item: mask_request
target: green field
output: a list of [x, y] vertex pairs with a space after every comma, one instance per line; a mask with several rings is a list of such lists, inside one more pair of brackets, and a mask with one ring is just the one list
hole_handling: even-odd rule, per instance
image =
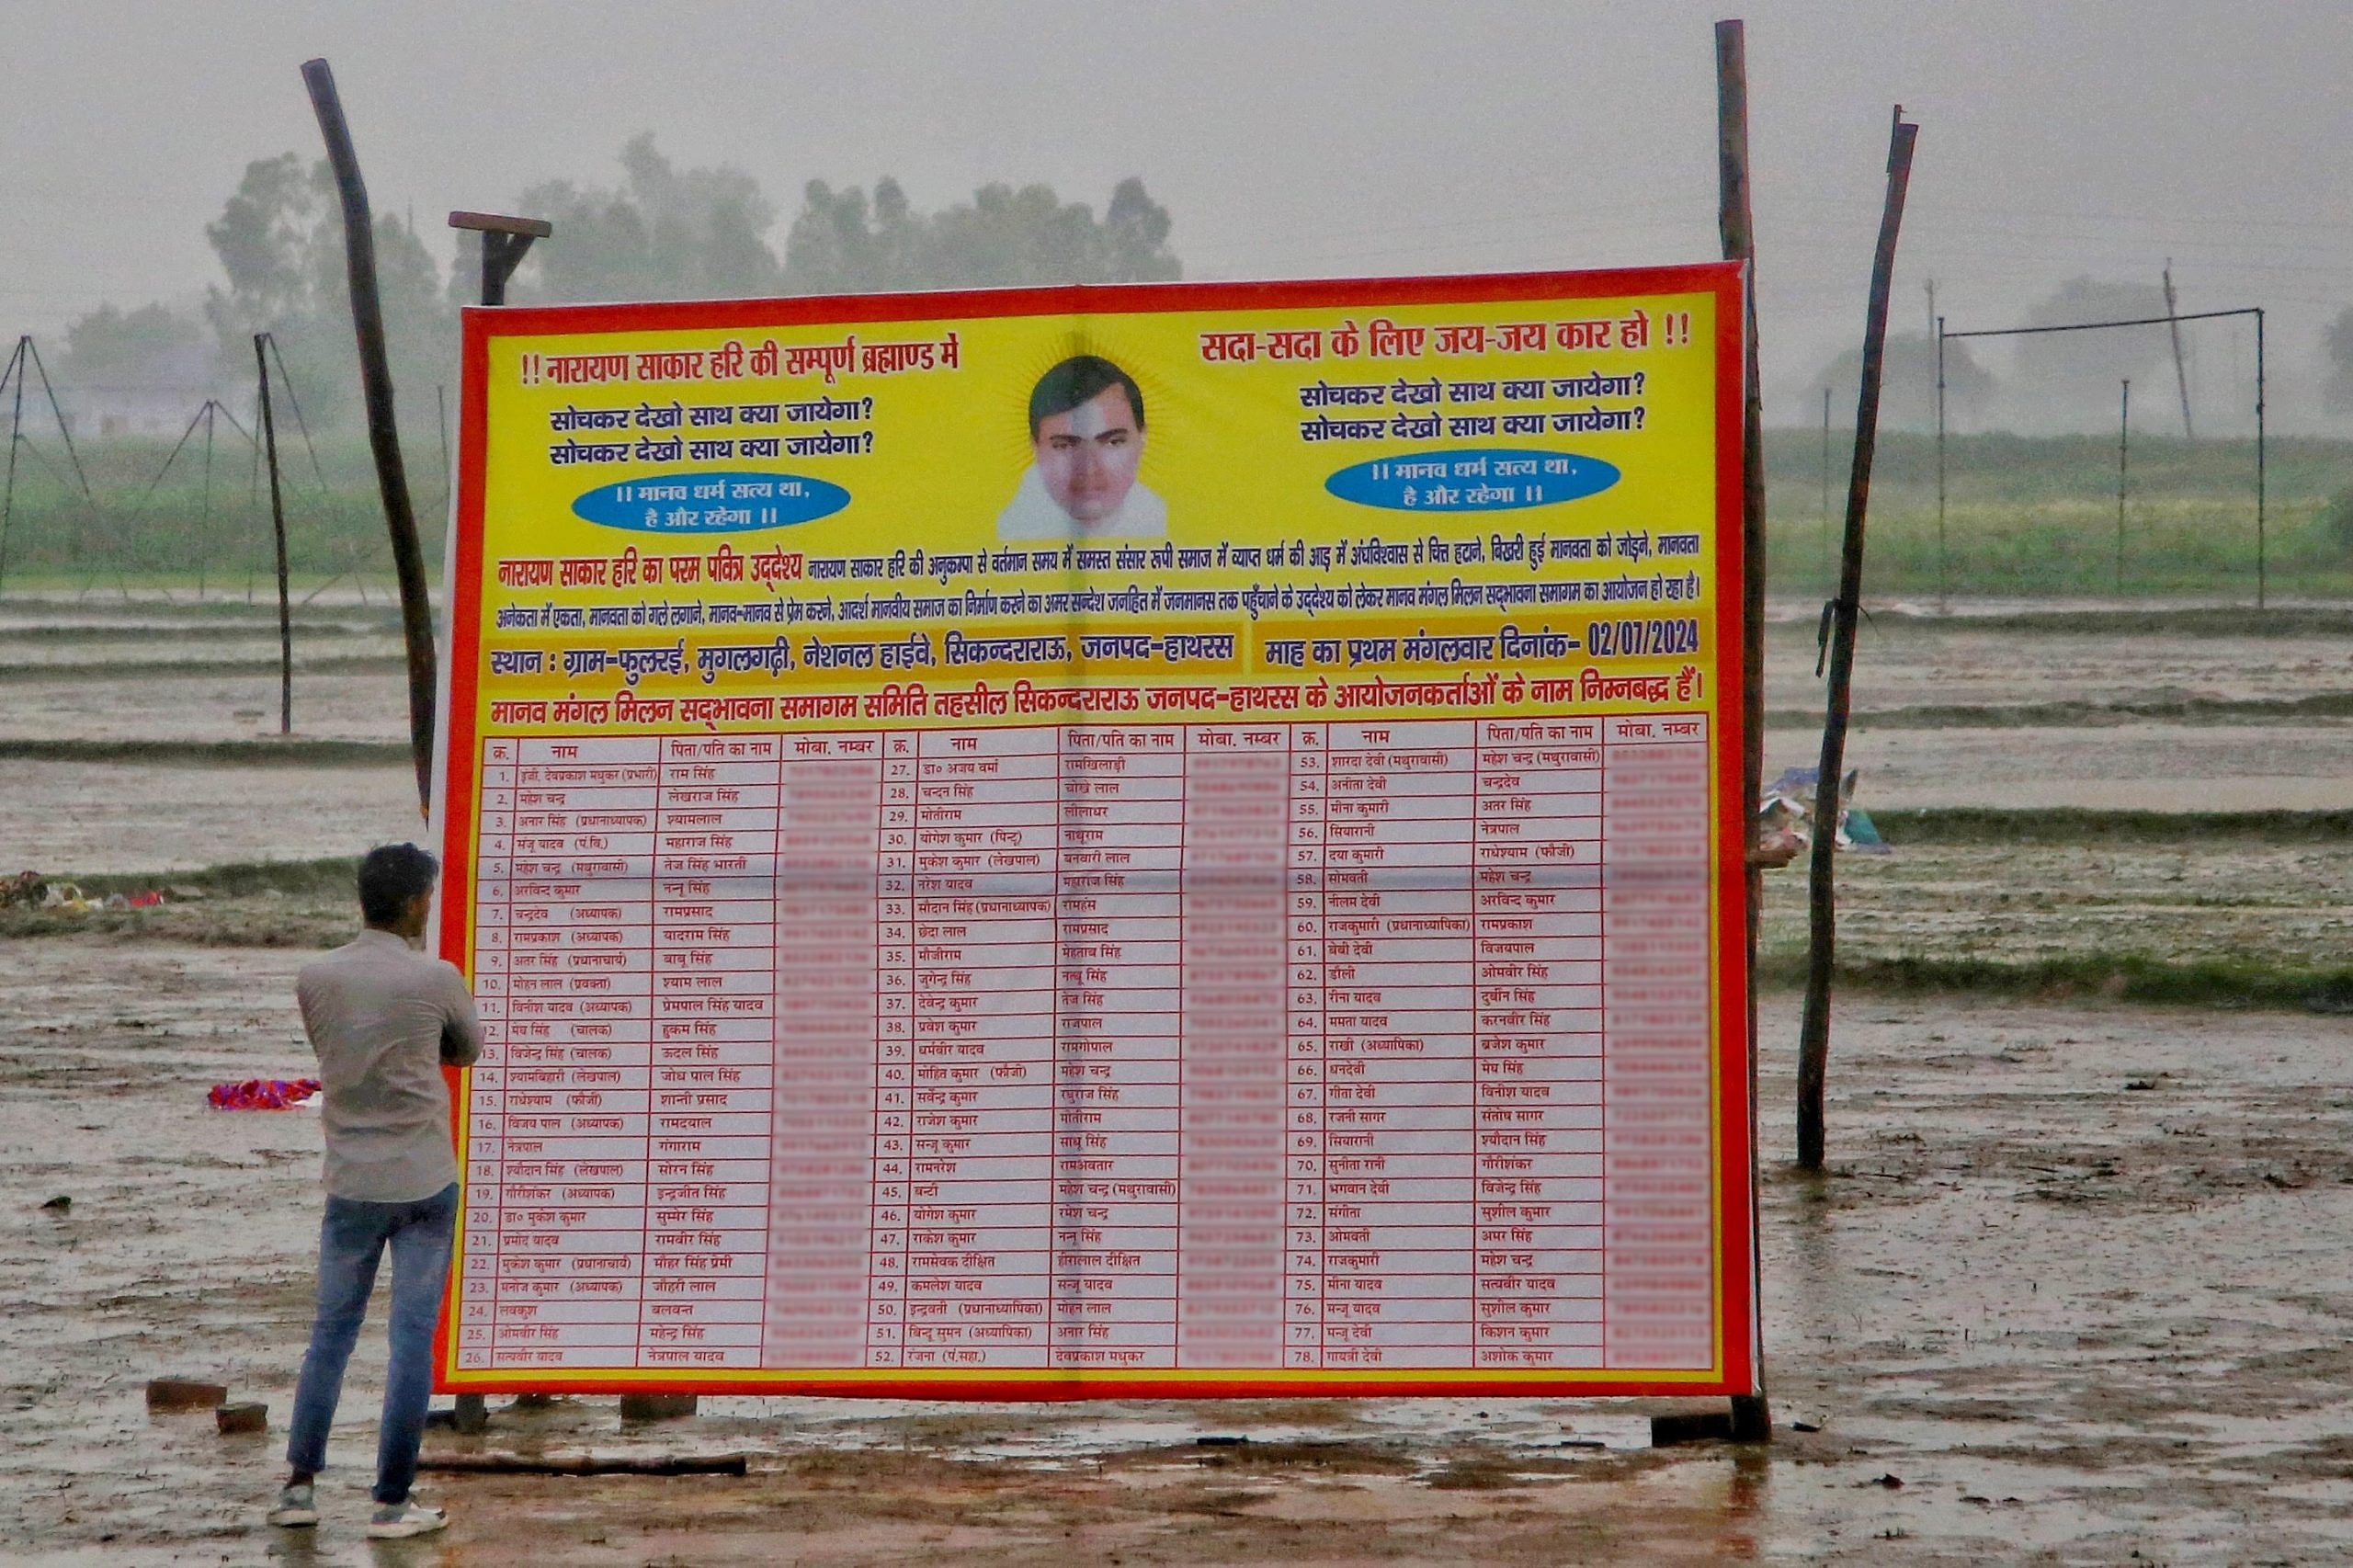
[[[37, 593], [133, 587], [196, 588], [242, 599], [250, 585], [265, 594], [276, 573], [267, 478], [248, 446], [223, 421], [218, 426], [208, 495], [200, 429], [165, 471], [176, 442], [170, 437], [123, 437], [76, 443], [79, 475], [52, 434], [34, 430], [19, 458], [7, 529], [0, 552], [8, 591]], [[298, 597], [332, 579], [348, 586], [354, 571], [388, 588], [392, 575], [374, 472], [364, 440], [353, 434], [321, 439], [313, 454], [293, 431], [280, 427], [279, 455], [291, 580]], [[438, 574], [448, 498], [438, 437], [405, 443], [408, 483], [430, 571]]]
[[[2035, 437], [1992, 435], [1949, 437], [1944, 551], [1947, 588], [1955, 597], [2109, 597], [2118, 594], [2118, 449], [2113, 436]], [[2252, 597], [2256, 576], [2256, 456], [2252, 439], [2188, 441], [2152, 436], [2133, 440], [2124, 524], [2121, 593], [2125, 597]], [[2331, 526], [2331, 501], [2353, 495], [2353, 442], [2297, 437], [2268, 442], [2265, 528], [2268, 587], [2276, 597], [2333, 597], [2353, 591], [2353, 526]], [[1851, 432], [1833, 430], [1826, 527], [1820, 432], [1769, 430], [1766, 438], [1770, 582], [1775, 594], [1826, 595], [1833, 585], [1851, 456]], [[1865, 590], [1872, 597], [1933, 598], [1939, 583], [1935, 439], [1927, 434], [1884, 433], [1878, 441], [1871, 492]]]
[[[223, 426], [206, 500], [199, 441], [184, 449], [162, 485], [153, 483], [173, 445], [164, 438], [114, 439], [80, 448], [95, 501], [85, 501], [54, 439], [21, 460], [5, 550], [6, 586], [23, 591], [165, 585], [240, 596], [273, 574], [267, 485]], [[2029, 437], [1972, 435], [1949, 440], [1943, 583], [1954, 597], [2107, 597], [2119, 592], [2116, 446], [2111, 437]], [[2125, 521], [2121, 591], [2126, 597], [2251, 598], [2256, 580], [2255, 453], [2252, 440], [2188, 441], [2153, 436], [2135, 439]], [[2353, 440], [2275, 439], [2268, 454], [2267, 555], [2270, 593], [2284, 599], [2353, 594]], [[358, 567], [377, 585], [391, 575], [373, 473], [362, 441], [341, 434], [319, 443], [316, 467], [299, 438], [282, 442], [292, 575], [301, 590]], [[1828, 518], [1824, 519], [1821, 435], [1813, 430], [1768, 430], [1766, 440], [1772, 592], [1810, 598], [1830, 590], [1844, 506], [1850, 434], [1832, 432]], [[1924, 434], [1886, 433], [1878, 444], [1866, 587], [1873, 598], [1931, 599], [1940, 585], [1934, 440]], [[438, 437], [408, 444], [409, 480], [430, 569], [438, 572], [446, 496]]]

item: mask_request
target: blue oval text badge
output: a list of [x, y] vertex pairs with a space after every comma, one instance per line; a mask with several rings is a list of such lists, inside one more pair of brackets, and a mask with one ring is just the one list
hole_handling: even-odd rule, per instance
[[704, 534], [743, 532], [796, 525], [829, 516], [847, 506], [851, 496], [845, 487], [820, 479], [794, 475], [730, 472], [696, 475], [671, 475], [612, 483], [585, 493], [573, 503], [574, 513], [585, 521], [606, 527], [669, 534]]
[[1468, 449], [1387, 457], [1343, 468], [1326, 481], [1326, 490], [1342, 500], [1387, 509], [1450, 512], [1502, 511], [1552, 505], [1589, 497], [1617, 483], [1621, 472], [1610, 462], [1575, 454], [1518, 449]]

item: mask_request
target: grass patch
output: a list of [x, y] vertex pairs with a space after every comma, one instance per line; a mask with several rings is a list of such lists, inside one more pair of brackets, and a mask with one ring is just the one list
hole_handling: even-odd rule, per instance
[[[2274, 1010], [2353, 1011], [2353, 967], [2286, 965], [2237, 956], [2188, 960], [2165, 960], [2131, 953], [2084, 953], [2018, 961], [1904, 955], [1842, 962], [1834, 966], [1836, 984], [1871, 992], [1906, 994], [1968, 993], [2006, 997], [2060, 997], [2091, 995], [2152, 1005], [2216, 1006]], [[1804, 952], [1783, 949], [1759, 957], [1759, 983], [1787, 988], [1802, 987], [1807, 969]]]
[[2353, 844], [2353, 811], [2338, 810], [2229, 812], [2181, 812], [2052, 807], [2022, 809], [1944, 807], [1871, 811], [1872, 820], [1899, 852], [1904, 845], [2043, 845], [2080, 847], [2106, 845], [2200, 845], [2224, 839], [2264, 844]]
[[355, 901], [356, 856], [301, 861], [229, 863], [190, 871], [47, 876], [44, 881], [74, 882], [89, 898], [179, 889], [196, 893], [154, 909], [75, 912], [18, 907], [0, 910], [0, 938], [82, 936], [188, 942], [207, 946], [322, 949], [349, 938], [358, 926]]
[[331, 857], [310, 860], [233, 862], [186, 872], [98, 874], [73, 878], [90, 894], [130, 892], [163, 887], [194, 888], [209, 899], [264, 895], [354, 897], [358, 857]]

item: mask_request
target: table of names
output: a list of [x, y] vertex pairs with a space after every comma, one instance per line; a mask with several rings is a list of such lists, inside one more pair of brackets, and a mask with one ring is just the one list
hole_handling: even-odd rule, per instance
[[1707, 717], [1677, 714], [1305, 722], [1079, 723], [618, 737], [500, 735], [479, 744], [472, 965], [486, 1046], [470, 1078], [457, 1366], [494, 1372], [1103, 1369], [1199, 1373], [1707, 1369], [1717, 1356], [1711, 853], [1716, 793]]

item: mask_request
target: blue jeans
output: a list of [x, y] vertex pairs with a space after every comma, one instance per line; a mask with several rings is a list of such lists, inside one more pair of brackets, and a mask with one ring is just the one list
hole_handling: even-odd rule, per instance
[[408, 1203], [377, 1203], [327, 1196], [322, 1230], [316, 1312], [295, 1401], [287, 1460], [293, 1470], [314, 1473], [321, 1471], [347, 1362], [357, 1339], [382, 1253], [388, 1244], [393, 1259], [388, 1330], [391, 1354], [380, 1429], [375, 1500], [381, 1505], [404, 1502], [414, 1480], [432, 1382], [433, 1339], [449, 1270], [459, 1188], [455, 1183], [430, 1198]]

